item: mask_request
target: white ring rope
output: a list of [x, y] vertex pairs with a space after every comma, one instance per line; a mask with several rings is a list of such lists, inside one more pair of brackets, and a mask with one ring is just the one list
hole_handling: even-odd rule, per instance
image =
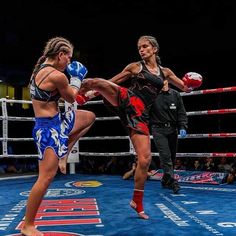
[[[187, 134], [185, 138], [185, 139], [190, 138], [192, 139], [197, 138], [232, 138], [236, 137], [236, 133], [211, 133], [207, 134]], [[81, 137], [80, 140], [125, 140], [129, 139], [129, 136], [98, 136], [94, 137]], [[0, 138], [0, 141], [11, 141], [15, 142], [22, 141], [33, 141], [33, 138], [9, 138], [3, 139], [5, 138]], [[180, 134], [178, 137], [180, 138]], [[152, 139], [153, 139], [152, 135], [151, 138]]]
[[[33, 121], [36, 119], [33, 117], [22, 117], [8, 116], [7, 109], [7, 103], [33, 104], [31, 101], [23, 100], [17, 100], [2, 98], [0, 101], [2, 104], [2, 116], [0, 116], [0, 119], [3, 123], [2, 127], [3, 135], [0, 140], [3, 144], [2, 147], [3, 153], [0, 158], [4, 157], [17, 158], [28, 158], [26, 157], [36, 158], [39, 156], [35, 154], [23, 155], [9, 155], [7, 150], [8, 142], [13, 141], [13, 142], [24, 141], [33, 141], [33, 138], [8, 138], [8, 121]], [[189, 93], [180, 92], [181, 96], [187, 96], [207, 94], [211, 94], [229, 92], [236, 92], [236, 85], [235, 87], [231, 87], [211, 89], [193, 91]], [[177, 157], [236, 157], [236, 153], [177, 153]], [[186, 138], [236, 138], [236, 133], [210, 133], [208, 134], [187, 134]], [[187, 112], [187, 116], [203, 115], [220, 114], [236, 113], [236, 108], [232, 108], [228, 109], [207, 110], [203, 111], [193, 111]], [[136, 155], [130, 141], [130, 148], [129, 152], [102, 153], [92, 152], [79, 152], [80, 155], [87, 156], [125, 156]], [[129, 136], [97, 136], [95, 137], [84, 137], [80, 138], [81, 142], [83, 140], [130, 140]], [[117, 116], [110, 117], [97, 117], [95, 121], [119, 120], [120, 118]], [[103, 104], [102, 100], [97, 101], [88, 101], [85, 105], [98, 104]], [[153, 156], [159, 156], [159, 153], [152, 153]], [[60, 106], [64, 106], [64, 104], [60, 104]]]
[[[204, 115], [221, 114], [225, 114], [236, 113], [236, 108], [233, 108], [229, 109], [222, 109], [212, 110], [194, 111], [186, 112], [187, 114], [187, 116]], [[17, 121], [33, 121], [36, 119], [33, 117], [23, 117], [5, 116], [0, 116], [0, 120]], [[119, 120], [121, 119], [117, 116], [112, 116], [110, 117], [98, 117], [97, 116], [96, 121], [102, 121], [115, 120]]]
[[24, 158], [38, 158], [38, 154], [13, 154], [15, 155], [11, 154], [7, 154], [9, 155], [0, 155], [0, 158], [6, 158], [4, 157], [11, 158], [21, 158], [19, 159]]
[[[177, 153], [176, 156], [179, 157], [194, 157], [192, 158], [199, 157], [226, 157], [230, 158], [232, 157], [236, 157], [236, 153]], [[94, 152], [81, 152], [78, 154], [85, 156], [95, 156], [93, 157], [107, 156], [111, 157], [115, 156], [119, 157], [126, 156], [131, 156], [135, 155], [135, 152], [118, 152], [110, 153], [106, 152], [104, 153], [98, 152], [100, 153]], [[38, 158], [38, 155], [34, 154], [24, 154], [20, 155], [0, 155], [0, 158], [6, 157], [13, 158]], [[152, 156], [159, 156], [159, 153], [152, 153]]]
[[[219, 88], [211, 89], [199, 90], [188, 92], [190, 93], [180, 92], [181, 96], [190, 96], [195, 95], [212, 94], [228, 92], [235, 92], [236, 90], [236, 86], [232, 86], [230, 87]], [[17, 100], [2, 98], [1, 100], [0, 98], [0, 102], [5, 101], [7, 101], [7, 103], [11, 103], [32, 104], [32, 101], [24, 100]], [[99, 104], [103, 103], [102, 100], [98, 100], [100, 101], [89, 101], [85, 104]]]

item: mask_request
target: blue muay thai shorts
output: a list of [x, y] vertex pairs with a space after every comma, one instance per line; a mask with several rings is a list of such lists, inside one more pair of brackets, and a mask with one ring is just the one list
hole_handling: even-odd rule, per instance
[[64, 113], [59, 113], [53, 117], [39, 118], [35, 118], [35, 124], [32, 133], [35, 143], [36, 143], [39, 155], [38, 159], [41, 160], [43, 159], [44, 155], [46, 149], [49, 148], [53, 149], [58, 158], [61, 158], [67, 154], [68, 150], [68, 145], [69, 135], [71, 131], [73, 128], [75, 121], [75, 111], [71, 110]]

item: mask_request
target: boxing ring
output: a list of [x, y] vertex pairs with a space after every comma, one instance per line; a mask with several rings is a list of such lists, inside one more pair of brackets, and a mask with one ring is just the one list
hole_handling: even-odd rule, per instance
[[[68, 159], [68, 163], [70, 163], [70, 174], [76, 173], [75, 172], [74, 164], [79, 161], [79, 155], [88, 156], [124, 156], [135, 155], [135, 152], [131, 142], [128, 136], [101, 136], [85, 137], [87, 136], [80, 138], [80, 139], [71, 152]], [[2, 122], [2, 137], [0, 137], [0, 140], [2, 144], [2, 153], [0, 154], [0, 158], [6, 157], [13, 158], [37, 158], [37, 154], [24, 155], [12, 154], [8, 154], [8, 146], [9, 142], [26, 142], [33, 141], [33, 138], [22, 138], [8, 137], [8, 131], [9, 121], [12, 122], [16, 121], [25, 122], [34, 122], [34, 117], [8, 116], [7, 105], [10, 104], [27, 104], [31, 105], [33, 103], [31, 101], [21, 100], [14, 100], [2, 98], [0, 101], [2, 109], [2, 116], [1, 114], [0, 119]], [[87, 141], [94, 141], [96, 140], [104, 141], [109, 140], [126, 140], [129, 144], [129, 149], [125, 152], [89, 152], [79, 151], [80, 142]], [[216, 115], [229, 114], [236, 113], [236, 108], [223, 108], [221, 109], [210, 110], [192, 111], [187, 111], [187, 117], [197, 116]], [[210, 94], [225, 93], [236, 92], [236, 87], [227, 87], [223, 88], [209, 89], [203, 90], [193, 91], [189, 93], [181, 93], [181, 96], [185, 97], [190, 96], [196, 96]], [[196, 133], [194, 134], [187, 134], [186, 139], [195, 139], [234, 138], [236, 137], [236, 133]], [[177, 153], [177, 157], [236, 157], [236, 153], [232, 152], [226, 153], [227, 152], [221, 153], [222, 152], [199, 153], [195, 152], [193, 153]], [[96, 123], [99, 122], [112, 121], [119, 120], [119, 117], [115, 116], [105, 116], [96, 118]], [[89, 101], [84, 105], [96, 105], [103, 104], [103, 101]], [[159, 154], [155, 152], [151, 152], [153, 156], [158, 156]], [[74, 104], [72, 109], [78, 109]], [[68, 109], [68, 104], [66, 104], [66, 109]]]
[[[128, 135], [92, 135], [89, 131], [88, 134], [80, 139], [71, 152], [68, 159], [70, 170], [70, 175], [58, 175], [46, 195], [37, 215], [36, 224], [48, 236], [65, 236], [88, 235], [92, 236], [111, 235], [157, 235], [166, 235], [168, 230], [168, 235], [189, 235], [190, 230], [192, 235], [236, 235], [236, 224], [234, 210], [236, 206], [235, 201], [227, 201], [235, 198], [235, 185], [221, 185], [216, 187], [211, 185], [199, 185], [182, 184], [181, 194], [175, 195], [170, 191], [161, 188], [159, 181], [147, 181], [145, 191], [145, 197], [144, 201], [145, 211], [150, 214], [150, 220], [146, 221], [138, 219], [136, 215], [129, 207], [129, 202], [132, 193], [133, 181], [125, 181], [119, 176], [78, 175], [75, 170], [75, 166], [80, 160], [80, 156], [89, 157], [124, 157], [136, 155]], [[27, 197], [36, 177], [32, 176], [21, 176], [17, 178], [0, 178], [0, 235], [8, 236], [12, 235], [18, 236], [23, 222], [24, 211]], [[1, 144], [1, 151], [0, 158], [37, 158], [37, 153], [26, 154], [9, 153], [9, 145], [14, 142], [21, 143], [24, 150], [34, 144], [32, 137], [9, 137], [9, 128], [12, 122], [28, 122], [33, 125], [34, 117], [11, 116], [8, 111], [9, 105], [16, 104], [20, 105], [27, 104], [31, 107], [32, 101], [4, 99], [0, 99], [2, 111], [0, 116], [2, 133], [0, 138]], [[236, 137], [236, 133], [232, 132], [189, 133], [184, 140], [193, 140], [197, 139], [210, 140], [228, 140]], [[236, 157], [236, 152], [213, 152], [178, 152], [176, 156], [180, 158], [223, 157], [232, 158]], [[219, 109], [187, 111], [188, 118], [203, 116], [216, 116], [235, 114], [236, 108], [227, 108], [223, 107]], [[236, 92], [236, 87], [221, 88], [201, 90], [181, 94], [186, 100], [190, 97], [195, 97], [208, 95], [232, 93]], [[104, 122], [119, 122], [119, 117], [105, 114], [97, 117], [94, 125], [99, 124], [105, 128]], [[108, 147], [108, 141], [118, 141], [125, 142], [126, 151], [110, 151]], [[104, 142], [109, 151], [90, 151], [97, 148], [92, 142]], [[89, 101], [81, 108], [104, 106], [102, 101]], [[152, 155], [158, 157], [158, 153], [153, 150]], [[213, 151], [217, 146], [212, 146]], [[84, 142], [90, 144], [84, 146]]]

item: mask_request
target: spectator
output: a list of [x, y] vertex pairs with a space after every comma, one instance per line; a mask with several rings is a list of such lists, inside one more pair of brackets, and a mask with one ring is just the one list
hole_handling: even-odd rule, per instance
[[199, 161], [201, 160], [194, 160], [193, 165], [191, 169], [191, 170], [196, 171], [202, 171], [203, 169], [203, 164]]
[[227, 180], [226, 180], [228, 184], [231, 184], [235, 181], [236, 177], [236, 160], [234, 160], [233, 164], [232, 162], [232, 167], [228, 176], [227, 175]]
[[215, 164], [212, 157], [207, 157], [205, 160], [205, 162], [203, 166], [203, 170], [206, 171], [215, 171], [216, 169]]
[[228, 162], [227, 164], [227, 158], [225, 157], [221, 157], [220, 162], [218, 165], [218, 171], [220, 172], [229, 173], [231, 171], [232, 167]]
[[174, 167], [175, 170], [186, 170], [186, 167], [185, 166], [180, 159], [176, 159]]

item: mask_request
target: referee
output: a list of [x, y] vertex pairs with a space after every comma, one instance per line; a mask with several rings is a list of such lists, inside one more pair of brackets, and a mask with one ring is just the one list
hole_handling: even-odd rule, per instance
[[163, 176], [161, 181], [162, 187], [172, 189], [174, 193], [178, 193], [180, 187], [177, 180], [174, 179], [174, 167], [178, 142], [178, 131], [181, 138], [184, 138], [186, 135], [187, 126], [188, 122], [186, 111], [183, 102], [182, 98], [179, 92], [169, 87], [167, 80], [164, 80], [164, 85], [162, 90], [156, 99], [150, 111], [150, 124], [154, 142], [157, 149], [159, 153], [160, 163], [163, 170]]

